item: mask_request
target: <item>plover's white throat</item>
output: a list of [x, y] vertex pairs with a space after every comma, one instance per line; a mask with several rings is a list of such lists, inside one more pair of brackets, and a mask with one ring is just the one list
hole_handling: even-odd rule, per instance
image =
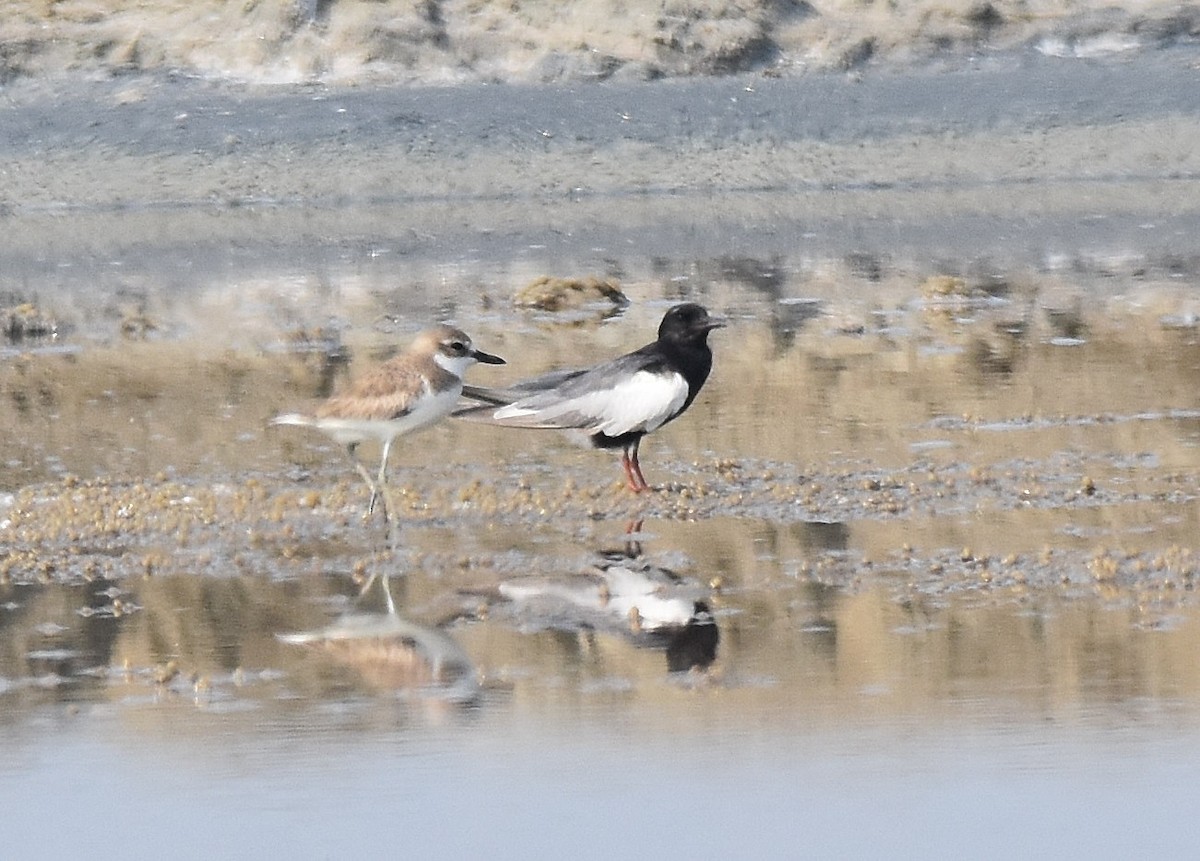
[[725, 324], [709, 316], [705, 308], [692, 302], [670, 308], [660, 324], [657, 340], [636, 351], [588, 369], [558, 371], [505, 388], [464, 387], [464, 395], [479, 403], [454, 412], [459, 417], [513, 427], [583, 430], [598, 448], [622, 448], [622, 463], [629, 487], [637, 493], [649, 488], [637, 458], [641, 438], [682, 414], [691, 404], [711, 372], [712, 354], [707, 342], [708, 332]]
[[[386, 489], [386, 468], [391, 446], [397, 437], [417, 431], [439, 421], [455, 408], [463, 389], [463, 374], [474, 363], [504, 364], [504, 359], [475, 349], [469, 337], [459, 329], [443, 325], [421, 332], [406, 352], [384, 363], [356, 381], [344, 392], [325, 401], [310, 415], [295, 413], [280, 415], [271, 421], [271, 425], [294, 425], [316, 428], [347, 447], [356, 468], [371, 490], [367, 514], [372, 513], [380, 493], [384, 497], [385, 517], [391, 516], [390, 502]], [[382, 454], [377, 476], [373, 477], [355, 457], [355, 449], [361, 442], [374, 440], [382, 446]]]

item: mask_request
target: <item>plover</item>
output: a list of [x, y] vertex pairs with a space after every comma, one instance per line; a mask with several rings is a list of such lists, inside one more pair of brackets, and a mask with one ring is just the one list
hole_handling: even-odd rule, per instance
[[638, 454], [641, 438], [681, 415], [692, 403], [710, 373], [713, 357], [707, 341], [709, 331], [724, 325], [724, 321], [710, 317], [704, 306], [689, 302], [668, 309], [659, 327], [657, 340], [628, 354], [587, 369], [557, 371], [505, 388], [463, 387], [465, 396], [480, 403], [455, 410], [456, 417], [514, 427], [581, 430], [590, 436], [593, 446], [622, 449], [622, 464], [630, 490], [641, 492], [649, 488], [639, 465]]
[[[386, 519], [391, 513], [386, 487], [386, 468], [391, 447], [396, 437], [414, 432], [437, 422], [454, 410], [463, 389], [463, 373], [475, 363], [505, 364], [503, 359], [474, 348], [471, 339], [459, 329], [444, 325], [420, 332], [406, 352], [391, 359], [357, 380], [344, 392], [325, 401], [310, 415], [291, 413], [278, 416], [271, 421], [271, 425], [293, 425], [311, 427], [321, 431], [346, 447], [357, 470], [372, 491], [366, 515], [371, 514], [381, 493], [384, 497]], [[357, 445], [368, 440], [378, 441], [383, 449], [377, 477], [373, 478], [355, 456]]]

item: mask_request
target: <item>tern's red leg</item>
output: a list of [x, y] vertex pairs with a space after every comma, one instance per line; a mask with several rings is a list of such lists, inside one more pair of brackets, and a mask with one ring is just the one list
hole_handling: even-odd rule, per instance
[[642, 554], [642, 547], [640, 542], [636, 538], [641, 535], [644, 519], [635, 520], [627, 522], [625, 531], [626, 535], [625, 552], [626, 557], [630, 559], [638, 559]]
[[622, 464], [626, 474], [629, 488], [636, 493], [640, 493], [650, 488], [642, 473], [638, 459], [638, 449], [640, 440], [636, 440], [624, 449], [622, 457]]
[[627, 479], [627, 484], [630, 490], [636, 493], [639, 489], [638, 483], [632, 467], [628, 450], [623, 450], [621, 458], [621, 462]]

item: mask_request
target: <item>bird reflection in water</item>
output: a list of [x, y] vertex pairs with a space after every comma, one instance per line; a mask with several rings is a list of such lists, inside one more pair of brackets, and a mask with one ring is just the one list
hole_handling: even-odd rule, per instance
[[684, 672], [694, 669], [705, 669], [715, 661], [719, 639], [719, 631], [712, 613], [707, 603], [702, 601], [695, 601], [692, 615], [682, 629], [676, 630], [669, 638], [666, 649], [669, 672]]
[[599, 630], [625, 636], [640, 646], [664, 649], [670, 673], [705, 669], [715, 662], [720, 633], [702, 586], [643, 558], [640, 543], [634, 538], [640, 534], [640, 524], [635, 525], [623, 550], [598, 552], [596, 561], [586, 570], [574, 576], [558, 578], [534, 576], [512, 578], [501, 582], [496, 591], [523, 630], [551, 629], [571, 631]]
[[336, 663], [352, 668], [372, 687], [456, 702], [470, 702], [478, 696], [480, 688], [478, 671], [466, 651], [449, 635], [440, 629], [410, 621], [397, 611], [387, 575], [379, 575], [369, 579], [354, 609], [323, 628], [311, 631], [277, 635], [282, 642], [317, 648]]

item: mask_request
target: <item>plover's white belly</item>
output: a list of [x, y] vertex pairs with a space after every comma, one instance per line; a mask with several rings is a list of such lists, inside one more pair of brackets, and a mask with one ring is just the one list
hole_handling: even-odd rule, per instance
[[390, 439], [411, 433], [433, 424], [449, 414], [458, 402], [461, 391], [461, 384], [451, 389], [435, 393], [427, 391], [411, 412], [394, 419], [323, 418], [320, 423], [321, 429], [343, 445], [373, 440], [383, 443]]

